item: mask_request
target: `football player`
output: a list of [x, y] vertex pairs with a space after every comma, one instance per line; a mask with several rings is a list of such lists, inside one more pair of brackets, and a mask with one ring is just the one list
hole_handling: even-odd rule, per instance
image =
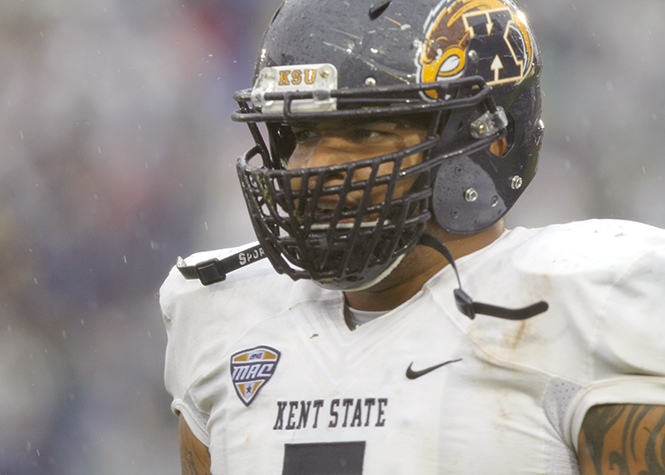
[[258, 57], [252, 88], [235, 94], [240, 107], [232, 118], [248, 124], [256, 145], [238, 160], [237, 170], [258, 242], [242, 248], [203, 253], [179, 261], [161, 289], [161, 303], [168, 335], [165, 378], [180, 425], [182, 473], [226, 475], [377, 474], [665, 474], [665, 232], [633, 222], [597, 220], [533, 229], [504, 230], [503, 217], [534, 177], [543, 134], [540, 91], [541, 55], [525, 16], [511, 0], [288, 0], [281, 6], [266, 31]]

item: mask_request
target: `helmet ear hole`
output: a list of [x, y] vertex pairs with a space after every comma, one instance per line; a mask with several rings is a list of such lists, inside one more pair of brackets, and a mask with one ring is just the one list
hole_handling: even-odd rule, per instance
[[495, 142], [491, 144], [489, 149], [491, 153], [498, 157], [505, 157], [510, 151], [514, 143], [514, 120], [511, 114], [507, 114], [508, 122], [506, 129], [506, 137]]
[[507, 144], [508, 142], [506, 138], [503, 138], [491, 144], [489, 149], [491, 153], [492, 153], [498, 157], [504, 157], [507, 152], [508, 146]]

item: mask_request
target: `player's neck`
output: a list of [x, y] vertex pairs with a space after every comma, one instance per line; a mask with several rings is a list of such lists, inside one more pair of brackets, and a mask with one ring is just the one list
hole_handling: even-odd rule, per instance
[[[358, 310], [371, 311], [383, 311], [395, 308], [408, 300], [421, 290], [424, 284], [448, 264], [447, 260], [435, 250], [424, 246], [417, 246], [407, 254], [400, 265], [387, 277], [375, 286], [362, 291], [345, 293], [346, 300], [349, 306]], [[444, 242], [456, 259], [472, 253], [485, 247], [500, 237], [504, 230], [504, 222], [500, 221], [490, 228], [480, 233], [469, 235], [452, 235], [434, 226], [430, 226], [428, 231]]]

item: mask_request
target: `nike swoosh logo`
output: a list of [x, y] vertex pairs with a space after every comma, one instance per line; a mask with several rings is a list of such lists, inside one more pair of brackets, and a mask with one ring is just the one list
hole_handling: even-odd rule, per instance
[[413, 380], [425, 375], [443, 366], [461, 361], [462, 361], [462, 358], [454, 360], [448, 361], [426, 368], [422, 370], [416, 371], [412, 370], [413, 361], [409, 366], [406, 371], [406, 378]]

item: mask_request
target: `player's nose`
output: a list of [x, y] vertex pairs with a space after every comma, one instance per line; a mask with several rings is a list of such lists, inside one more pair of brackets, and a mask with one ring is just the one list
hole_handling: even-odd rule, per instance
[[312, 140], [304, 144], [298, 144], [295, 149], [289, 160], [289, 169], [296, 169], [325, 167], [348, 162], [352, 157], [349, 156], [348, 149], [344, 140], [334, 135], [323, 135], [316, 140]]

